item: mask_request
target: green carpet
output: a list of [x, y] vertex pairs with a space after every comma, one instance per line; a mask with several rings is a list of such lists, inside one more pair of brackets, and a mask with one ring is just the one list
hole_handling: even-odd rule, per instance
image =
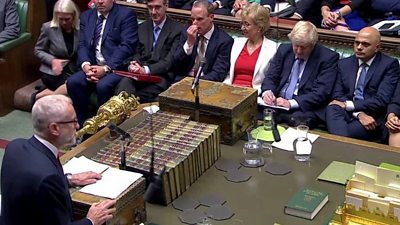
[[32, 113], [23, 111], [17, 110], [15, 110], [10, 113], [2, 117], [0, 117], [0, 139], [2, 139], [10, 141], [16, 138], [27, 138], [31, 137], [33, 133], [33, 129], [31, 119], [31, 114]]

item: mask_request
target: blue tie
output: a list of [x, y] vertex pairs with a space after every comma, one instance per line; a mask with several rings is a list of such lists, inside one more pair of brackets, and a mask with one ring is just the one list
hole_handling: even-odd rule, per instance
[[284, 94], [284, 98], [287, 99], [292, 99], [293, 95], [295, 91], [296, 86], [298, 82], [301, 70], [301, 67], [304, 61], [305, 60], [301, 59], [297, 58], [295, 61], [292, 69], [289, 83]]
[[153, 49], [154, 47], [155, 46], [159, 36], [161, 28], [159, 26], [155, 26], [153, 32]]
[[100, 40], [101, 33], [103, 25], [103, 22], [105, 18], [103, 15], [100, 15], [97, 20], [96, 25], [96, 27], [94, 37], [94, 41], [93, 43], [95, 47], [96, 47], [98, 43]]
[[365, 82], [366, 77], [367, 73], [367, 69], [368, 65], [365, 63], [364, 63], [360, 66], [362, 67], [357, 83], [356, 88], [354, 94], [354, 100], [363, 100], [364, 98], [363, 93]]

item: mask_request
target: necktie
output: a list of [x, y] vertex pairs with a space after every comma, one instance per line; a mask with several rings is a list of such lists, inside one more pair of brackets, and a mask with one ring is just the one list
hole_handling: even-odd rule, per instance
[[284, 95], [285, 99], [292, 99], [296, 86], [298, 82], [301, 70], [301, 67], [304, 61], [303, 59], [296, 59], [293, 65], [293, 67], [292, 69], [289, 83]]
[[198, 53], [196, 57], [194, 68], [194, 74], [196, 74], [201, 62], [204, 57], [205, 53], [205, 37], [203, 36], [199, 36]]
[[155, 26], [153, 32], [153, 49], [154, 47], [155, 46], [159, 36], [160, 32], [160, 30], [161, 30], [159, 26]]
[[103, 15], [100, 15], [97, 20], [96, 25], [94, 37], [94, 43], [93, 41], [94, 46], [98, 46], [97, 45], [100, 40], [101, 33], [103, 25], [103, 22], [105, 18]]
[[357, 83], [356, 88], [354, 94], [354, 100], [362, 100], [364, 99], [363, 92], [365, 83], [365, 79], [367, 74], [367, 69], [368, 65], [364, 63], [361, 66], [361, 70]]

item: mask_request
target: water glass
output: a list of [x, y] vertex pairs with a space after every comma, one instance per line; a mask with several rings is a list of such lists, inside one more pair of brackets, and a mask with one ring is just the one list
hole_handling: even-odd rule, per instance
[[297, 131], [297, 138], [294, 143], [295, 156], [295, 160], [303, 162], [311, 160], [310, 159], [311, 152], [312, 148], [312, 144], [308, 138], [308, 130], [309, 130], [308, 126], [304, 125], [300, 125], [296, 127]]
[[272, 123], [273, 115], [274, 111], [271, 109], [264, 109], [264, 115], [263, 113], [264, 123], [264, 130], [269, 131], [273, 130], [272, 129]]
[[266, 158], [272, 155], [272, 151], [273, 152], [271, 143], [267, 142], [265, 142], [261, 144], [261, 149], [260, 154], [262, 158]]
[[261, 163], [262, 161], [260, 155], [261, 145], [259, 141], [257, 139], [258, 134], [258, 130], [256, 129], [253, 130], [249, 129], [248, 131], [247, 129], [248, 141], [244, 144], [243, 149], [243, 151], [245, 162], [250, 165], [257, 165]]

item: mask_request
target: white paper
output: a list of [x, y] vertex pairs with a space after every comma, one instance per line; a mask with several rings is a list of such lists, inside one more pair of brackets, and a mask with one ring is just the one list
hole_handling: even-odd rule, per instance
[[123, 192], [132, 184], [142, 176], [142, 174], [113, 168], [108, 168], [102, 175], [102, 179], [93, 184], [88, 185], [79, 190], [81, 192], [94, 195], [112, 199], [115, 199]]
[[[293, 144], [293, 142], [297, 139], [298, 135], [297, 130], [290, 127], [281, 135], [281, 141], [279, 142], [275, 142], [271, 145], [273, 146], [280, 149], [288, 151], [294, 151]], [[311, 143], [315, 142], [315, 141], [319, 136], [319, 135], [308, 133], [307, 136]]]
[[270, 105], [266, 104], [261, 97], [258, 97], [257, 99], [257, 103], [260, 105], [270, 107], [268, 108], [280, 109], [288, 111], [289, 109], [290, 108], [282, 107], [283, 106]]
[[81, 156], [78, 158], [75, 157], [70, 160], [64, 165], [63, 164], [63, 169], [65, 174], [69, 173], [74, 174], [84, 172], [93, 171], [91, 172], [101, 173], [105, 171], [105, 170], [109, 168], [109, 166], [101, 163], [96, 162], [85, 157], [86, 156]]
[[151, 114], [155, 113], [159, 111], [159, 106], [155, 105], [151, 105], [143, 108], [145, 110], [150, 114]]

